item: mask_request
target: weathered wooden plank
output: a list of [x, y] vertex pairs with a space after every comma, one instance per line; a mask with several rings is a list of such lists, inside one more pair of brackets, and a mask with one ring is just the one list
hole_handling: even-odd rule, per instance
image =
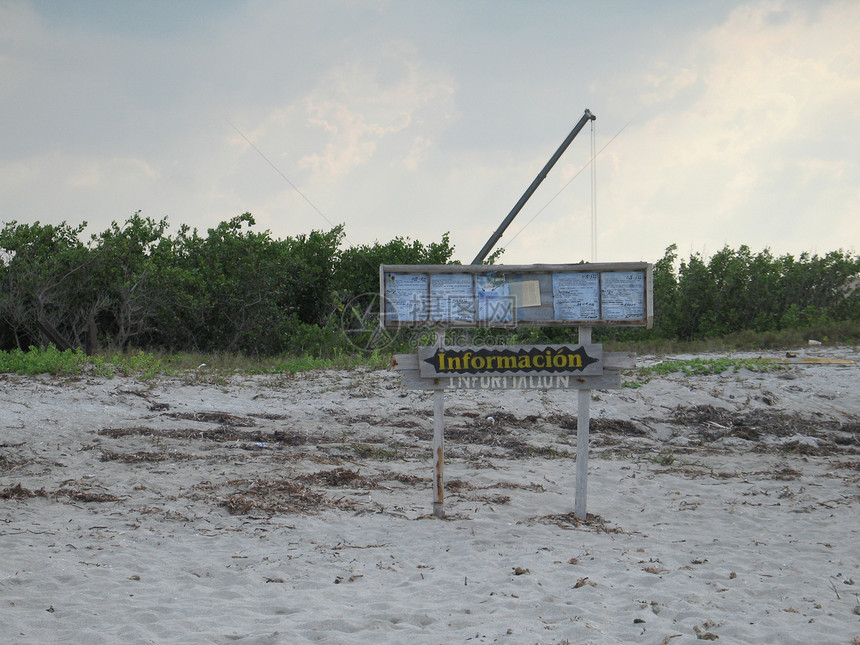
[[44, 318], [38, 316], [36, 323], [40, 330], [48, 339], [52, 343], [60, 350], [63, 351], [69, 350], [73, 348], [70, 342], [48, 321]]
[[424, 378], [457, 375], [554, 375], [561, 374], [576, 375], [597, 375], [603, 372], [602, 345], [590, 344], [585, 345], [572, 344], [568, 345], [548, 345], [460, 346], [418, 347], [418, 370]]
[[380, 265], [380, 273], [460, 273], [475, 274], [504, 273], [533, 274], [563, 272], [626, 271], [643, 270], [649, 265], [645, 262], [610, 262], [608, 263], [571, 264], [540, 264], [518, 265]]
[[534, 376], [448, 376], [436, 378], [422, 378], [417, 370], [401, 370], [401, 385], [406, 389], [425, 390], [442, 390], [451, 391], [467, 389], [503, 389], [512, 390], [537, 389], [621, 389], [621, 377], [619, 371], [607, 371], [597, 376]]
[[786, 357], [788, 358], [766, 359], [770, 362], [781, 364], [822, 365], [826, 364], [839, 365], [854, 365], [856, 361], [849, 359], [821, 358], [795, 357]]
[[[603, 364], [604, 370], [627, 370], [636, 368], [636, 354], [627, 352], [603, 352]], [[395, 354], [392, 360], [391, 369], [396, 370], [419, 370], [419, 360], [417, 354]]]
[[636, 368], [636, 354], [628, 352], [604, 352], [603, 357], [604, 369], [619, 370], [628, 370]]

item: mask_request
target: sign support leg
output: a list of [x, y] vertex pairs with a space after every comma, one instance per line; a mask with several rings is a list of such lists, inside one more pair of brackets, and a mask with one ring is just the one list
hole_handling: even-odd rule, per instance
[[[588, 450], [590, 423], [590, 409], [591, 389], [579, 389], [578, 393], [577, 436], [576, 481], [574, 512], [575, 518], [583, 522], [587, 517], [587, 484]], [[591, 327], [579, 327], [579, 344], [591, 344]]]
[[[444, 481], [443, 476], [444, 448], [443, 444], [444, 436], [444, 389], [434, 390], [434, 424], [433, 457], [434, 474], [433, 479], [433, 493], [434, 497], [433, 510], [433, 515], [438, 518], [444, 518]], [[445, 339], [445, 329], [436, 328], [436, 347], [444, 347]]]

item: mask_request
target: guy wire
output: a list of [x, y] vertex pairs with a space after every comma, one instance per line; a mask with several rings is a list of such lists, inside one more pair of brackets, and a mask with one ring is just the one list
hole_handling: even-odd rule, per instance
[[591, 165], [600, 154], [629, 126], [631, 122], [627, 122], [596, 154], [592, 155], [591, 159], [574, 174], [555, 195], [528, 220], [528, 222], [514, 234], [502, 248], [507, 248], [513, 240], [529, 226], [584, 170]]
[[[225, 119], [228, 124], [245, 140], [252, 149], [258, 153], [260, 157], [264, 159], [302, 198], [324, 219], [329, 226], [333, 227], [335, 226], [309, 198], [265, 155], [241, 130], [230, 121]], [[348, 243], [349, 241], [345, 236], [344, 238]]]
[[596, 263], [597, 249], [597, 211], [596, 200], [597, 192], [596, 169], [596, 157], [595, 153], [596, 147], [596, 138], [594, 120], [591, 123], [591, 153], [593, 161], [591, 165], [591, 261]]

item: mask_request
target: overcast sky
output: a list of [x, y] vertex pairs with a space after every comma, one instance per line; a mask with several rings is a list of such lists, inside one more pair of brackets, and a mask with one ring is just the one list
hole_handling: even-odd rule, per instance
[[[0, 0], [0, 222], [88, 223], [94, 233], [135, 213], [205, 230], [246, 211], [278, 238], [345, 224], [348, 245], [408, 237], [430, 243], [448, 231], [463, 263], [473, 258], [588, 108], [598, 117], [579, 135], [505, 234], [503, 264], [591, 261], [591, 214], [595, 212], [597, 261], [656, 261], [673, 242], [683, 257], [746, 244], [755, 252], [769, 247], [775, 254], [859, 249], [860, 236], [860, 2], [690, 0], [534, 0], [92, 1]], [[593, 147], [598, 153], [594, 178], [589, 162]]]

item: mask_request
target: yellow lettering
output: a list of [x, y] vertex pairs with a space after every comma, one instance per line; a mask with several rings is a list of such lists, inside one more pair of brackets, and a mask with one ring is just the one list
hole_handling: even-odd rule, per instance
[[582, 367], [582, 359], [581, 355], [569, 354], [568, 357], [568, 367]]
[[529, 355], [521, 355], [518, 362], [517, 367], [521, 369], [529, 369], [532, 367], [530, 357]]
[[448, 371], [453, 370], [461, 370], [461, 359], [458, 357], [448, 357], [448, 362], [446, 370]]
[[516, 360], [516, 356], [499, 356], [498, 359], [498, 369], [514, 369], [517, 367]]
[[567, 363], [567, 357], [562, 354], [558, 354], [553, 357], [552, 365], [557, 368], [562, 368], [566, 367]]
[[538, 368], [542, 368], [545, 367], [544, 361], [544, 357], [540, 355], [538, 355], [534, 357], [533, 362], [534, 367]]
[[472, 365], [474, 369], [484, 369], [485, 365], [485, 361], [484, 357], [479, 356], [475, 356], [472, 361]]

